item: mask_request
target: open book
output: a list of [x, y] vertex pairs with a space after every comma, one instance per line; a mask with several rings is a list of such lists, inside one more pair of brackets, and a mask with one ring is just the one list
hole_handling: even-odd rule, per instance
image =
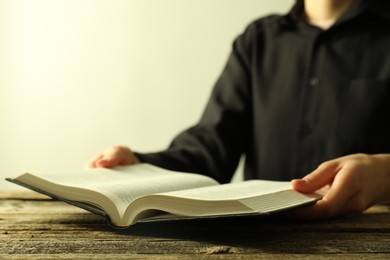
[[26, 173], [12, 179], [7, 178], [7, 180], [28, 188], [90, 211], [107, 217], [112, 225], [119, 227], [127, 227], [137, 222], [154, 220], [163, 214], [165, 219], [170, 216], [181, 218], [190, 217], [211, 217], [250, 214], [263, 214], [287, 209], [307, 204], [313, 203], [321, 197], [317, 194], [302, 194], [291, 189], [289, 182], [282, 182], [255, 180], [220, 185], [215, 180], [203, 175], [170, 171], [147, 164], [138, 164], [140, 165], [129, 166], [112, 169], [92, 169], [56, 172], [37, 174]]

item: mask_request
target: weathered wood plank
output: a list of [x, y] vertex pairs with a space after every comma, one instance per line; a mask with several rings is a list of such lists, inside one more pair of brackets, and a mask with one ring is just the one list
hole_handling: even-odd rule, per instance
[[11, 199], [16, 200], [20, 199], [25, 200], [47, 200], [51, 199], [51, 198], [47, 196], [30, 190], [21, 189], [19, 190], [5, 190], [0, 192], [0, 200]]
[[219, 253], [210, 253], [206, 252], [197, 254], [172, 254], [168, 255], [154, 254], [55, 254], [51, 255], [37, 254], [33, 254], [23, 255], [19, 254], [11, 255], [4, 255], [0, 254], [1, 259], [7, 259], [11, 260], [18, 259], [29, 259], [33, 260], [38, 259], [72, 259], [114, 259], [112, 260], [121, 259], [132, 259], [136, 260], [141, 259], [174, 260], [178, 259], [182, 260], [205, 259], [235, 259], [233, 260], [252, 259], [254, 260], [259, 259], [278, 259], [283, 260], [290, 259], [319, 260], [317, 259], [335, 260], [368, 259], [366, 260], [377, 259], [389, 259], [389, 255], [385, 254], [361, 254], [357, 255], [353, 254], [340, 254], [335, 255], [331, 254], [327, 255], [322, 255], [319, 259], [319, 255], [299, 254], [243, 254], [243, 255]]
[[[273, 221], [266, 226], [254, 224], [252, 228], [249, 222], [241, 223], [242, 229], [230, 229], [231, 221], [207, 220], [205, 221], [189, 221], [173, 223], [154, 223], [142, 224], [128, 230], [116, 230], [108, 228], [103, 222], [93, 224], [89, 222], [64, 224], [46, 222], [17, 225], [2, 226], [3, 231], [0, 235], [0, 241], [7, 241], [1, 244], [5, 247], [0, 248], [0, 252], [17, 253], [42, 253], [42, 249], [48, 254], [64, 253], [71, 249], [81, 253], [93, 252], [97, 254], [114, 252], [119, 253], [145, 253], [172, 254], [176, 252], [187, 253], [199, 253], [200, 248], [214, 248], [220, 246], [228, 246], [229, 250], [238, 254], [251, 253], [282, 253], [287, 254], [310, 253], [314, 254], [361, 253], [390, 253], [390, 233], [376, 232], [362, 232], [362, 230], [358, 233], [333, 230], [312, 230], [309, 226], [291, 225], [280, 222], [285, 228], [271, 228], [277, 224]], [[86, 241], [90, 243], [88, 247]]]
[[358, 241], [355, 235], [341, 235], [336, 233], [324, 234], [321, 238], [316, 234], [305, 233], [300, 235], [283, 237], [281, 234], [249, 239], [211, 240], [204, 238], [204, 240], [178, 239], [168, 239], [158, 238], [111, 240], [103, 238], [96, 239], [90, 238], [87, 241], [84, 237], [72, 239], [68, 237], [64, 238], [60, 236], [56, 239], [40, 239], [36, 237], [11, 239], [5, 240], [0, 247], [0, 252], [7, 254], [65, 254], [71, 252], [79, 254], [108, 254], [112, 253], [121, 254], [197, 254], [205, 251], [209, 248], [220, 248], [221, 254], [225, 251], [234, 254], [263, 254], [267, 253], [278, 254], [346, 254], [373, 253], [390, 254], [389, 246], [390, 240], [383, 235], [363, 234], [365, 240]]
[[238, 220], [215, 220], [181, 221], [168, 223], [166, 222], [138, 224], [129, 228], [128, 230], [117, 230], [109, 226], [103, 218], [87, 213], [82, 214], [35, 214], [31, 216], [27, 216], [18, 214], [0, 214], [0, 231], [20, 231], [27, 230], [31, 232], [45, 230], [49, 230], [53, 231], [58, 230], [79, 231], [97, 229], [103, 232], [112, 232], [115, 234], [120, 234], [150, 236], [164, 236], [171, 235], [173, 231], [179, 234], [191, 233], [192, 236], [202, 236], [209, 233], [220, 234], [234, 234], [237, 236], [242, 233], [252, 234], [273, 232], [288, 233], [310, 232], [321, 233], [326, 232], [349, 233], [357, 234], [362, 233], [387, 233], [390, 237], [390, 229], [389, 218], [385, 219], [385, 216], [373, 224], [358, 219], [347, 223], [332, 221], [327, 222], [323, 221], [315, 223], [287, 222], [280, 221], [278, 222], [261, 219], [255, 220], [246, 220], [242, 219]]
[[[264, 232], [330, 232], [334, 231], [341, 232], [373, 232], [390, 233], [390, 214], [378, 212], [377, 211], [351, 218], [309, 222], [259, 217], [240, 218], [182, 221], [171, 223], [156, 223], [138, 224], [132, 227], [128, 230], [120, 231], [134, 235], [141, 232], [143, 236], [150, 235], [155, 235], [164, 236], [164, 234], [170, 234], [174, 229], [184, 232], [191, 232], [193, 236], [203, 232], [202, 226], [207, 228], [214, 233], [223, 233], [224, 230], [231, 232], [239, 233], [257, 230]], [[58, 201], [28, 201], [26, 202], [9, 200], [0, 202], [2, 211], [0, 215], [0, 230], [6, 231], [10, 230], [27, 229], [31, 231], [48, 229], [47, 225], [52, 225], [50, 229], [72, 230], [73, 228], [82, 229], [89, 229], [92, 227], [97, 227], [104, 230], [115, 230], [109, 226], [103, 218], [77, 208]], [[195, 230], [191, 230], [195, 224], [199, 227]]]
[[[203, 232], [202, 226], [207, 228], [214, 233], [220, 233], [224, 230], [231, 232], [239, 233], [257, 230], [264, 232], [303, 232], [307, 231], [316, 232], [333, 232], [331, 231], [356, 233], [367, 232], [386, 232], [390, 234], [390, 214], [378, 212], [361, 215], [351, 218], [343, 218], [331, 220], [315, 221], [310, 222], [260, 217], [234, 218], [185, 221], [173, 222], [173, 224], [165, 223], [152, 223], [138, 224], [127, 230], [120, 232], [128, 232], [133, 235], [139, 233], [146, 235], [159, 235], [170, 234], [174, 229], [184, 232], [190, 232], [194, 235]], [[58, 201], [28, 201], [26, 202], [9, 200], [0, 202], [2, 211], [0, 214], [0, 230], [6, 231], [12, 229], [27, 229], [31, 230], [40, 229], [44, 229], [48, 225], [55, 225], [62, 230], [71, 229], [75, 227], [87, 229], [98, 226], [105, 230], [113, 230], [113, 228], [109, 227], [105, 219], [85, 211]], [[198, 229], [192, 231], [193, 225], [198, 225]]]
[[[344, 218], [309, 222], [266, 217], [210, 219], [137, 224], [129, 229], [120, 230], [109, 227], [103, 218], [64, 203], [46, 198], [32, 199], [26, 195], [18, 195], [17, 199], [5, 198], [0, 200], [0, 259], [17, 259], [21, 258], [36, 259], [56, 258], [61, 259], [87, 259], [103, 257], [109, 259], [142, 259], [146, 257], [152, 259], [184, 259], [203, 258], [224, 259], [319, 259], [390, 259], [390, 210], [388, 206], [376, 206], [363, 214], [352, 218]], [[23, 196], [30, 198], [25, 200]]]

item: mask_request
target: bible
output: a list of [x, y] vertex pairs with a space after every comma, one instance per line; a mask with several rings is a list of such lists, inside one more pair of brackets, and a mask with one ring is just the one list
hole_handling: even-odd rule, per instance
[[124, 228], [128, 227], [138, 222], [142, 222], [171, 219], [213, 217], [259, 214], [266, 214], [313, 203], [322, 197], [318, 194], [303, 194], [293, 190], [289, 182], [282, 182], [259, 180], [252, 180], [234, 183], [221, 184], [209, 177], [198, 174], [171, 171], [147, 164], [140, 164], [132, 166], [125, 166], [112, 169], [97, 169], [71, 170], [46, 173], [25, 173], [15, 178], [7, 178], [7, 180], [33, 190], [106, 217], [113, 226]]

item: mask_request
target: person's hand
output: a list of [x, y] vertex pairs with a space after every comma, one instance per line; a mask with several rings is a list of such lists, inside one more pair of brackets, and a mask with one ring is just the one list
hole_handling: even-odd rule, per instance
[[299, 218], [307, 219], [328, 218], [336, 216], [356, 214], [365, 210], [373, 204], [390, 200], [390, 155], [378, 155], [355, 154], [328, 161], [322, 164], [314, 171], [301, 179], [293, 180], [292, 185], [293, 189], [303, 193], [311, 193], [321, 188], [328, 186], [330, 187], [322, 199], [316, 202], [314, 205], [297, 209], [292, 211], [288, 215]]
[[139, 160], [133, 152], [128, 148], [124, 146], [114, 146], [101, 153], [94, 159], [88, 163], [86, 167], [89, 168], [112, 168], [118, 166], [132, 165], [140, 162]]

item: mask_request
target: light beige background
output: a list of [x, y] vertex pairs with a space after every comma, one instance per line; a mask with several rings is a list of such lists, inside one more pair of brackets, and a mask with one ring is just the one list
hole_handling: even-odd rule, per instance
[[0, 189], [18, 188], [2, 180], [27, 171], [31, 172], [81, 168], [97, 153], [114, 144], [126, 144], [139, 151], [153, 151], [165, 148], [178, 132], [193, 124], [198, 120], [215, 81], [219, 75], [230, 51], [232, 41], [255, 18], [273, 13], [286, 13], [293, 4], [293, 0], [267, 1], [263, 0], [93, 0], [0, 0], [0, 179]]

